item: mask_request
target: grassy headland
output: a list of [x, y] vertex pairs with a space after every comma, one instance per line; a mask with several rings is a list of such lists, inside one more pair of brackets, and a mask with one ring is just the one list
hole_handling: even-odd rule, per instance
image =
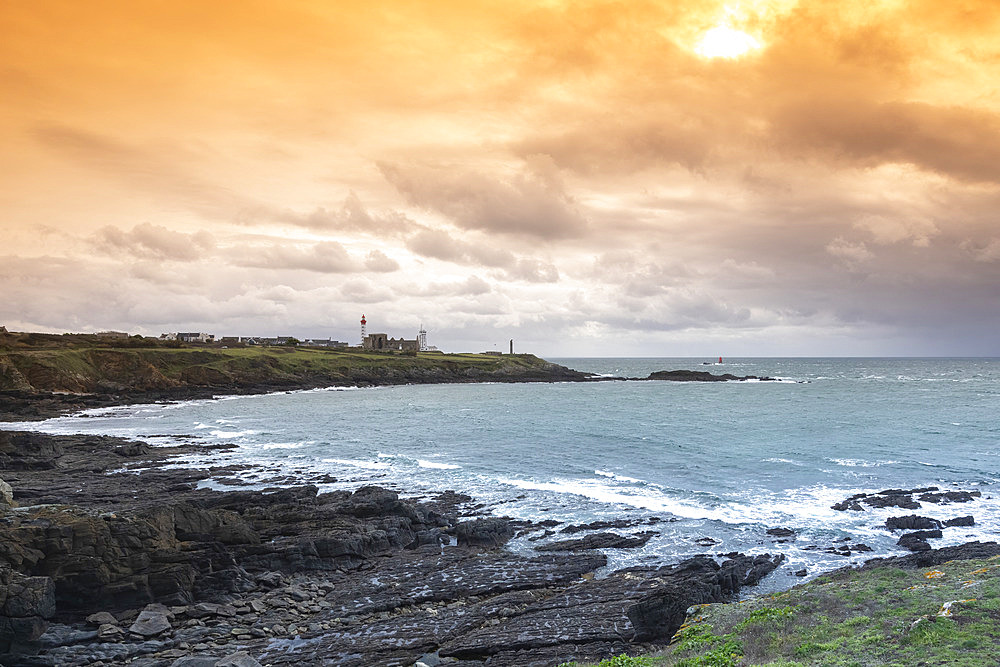
[[969, 667], [996, 664], [1000, 636], [1000, 562], [997, 558], [949, 561], [930, 567], [903, 569], [893, 566], [838, 570], [781, 593], [760, 597], [738, 604], [714, 604], [694, 608], [669, 649], [661, 654], [636, 657], [620, 657], [600, 663], [604, 667], [732, 667], [754, 665], [861, 667], [871, 665], [907, 667], [915, 665], [960, 665]]
[[439, 352], [379, 352], [348, 348], [266, 347], [225, 348], [215, 345], [182, 344], [142, 338], [111, 340], [89, 335], [0, 334], [0, 391], [9, 394], [112, 394], [134, 398], [149, 396], [158, 398], [183, 397], [200, 393], [247, 393], [326, 386], [363, 386], [416, 383], [497, 382], [541, 382], [585, 379], [586, 375], [529, 355], [444, 354]]

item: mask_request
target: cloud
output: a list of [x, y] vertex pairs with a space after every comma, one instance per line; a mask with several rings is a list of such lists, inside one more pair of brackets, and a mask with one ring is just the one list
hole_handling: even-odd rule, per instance
[[290, 269], [297, 269], [323, 273], [352, 273], [363, 269], [363, 264], [348, 253], [344, 246], [336, 242], [321, 242], [310, 245], [276, 244], [265, 246], [253, 246], [233, 248], [229, 251], [233, 265], [273, 270]]
[[193, 261], [202, 257], [206, 251], [215, 248], [215, 239], [208, 231], [201, 231], [190, 234], [173, 231], [158, 225], [143, 223], [126, 232], [116, 227], [108, 226], [101, 228], [92, 238], [93, 244], [101, 251], [110, 254], [125, 255], [134, 257], [184, 261]]
[[365, 266], [368, 270], [376, 272], [385, 273], [394, 272], [400, 269], [399, 263], [382, 252], [378, 250], [372, 250], [367, 256], [365, 260]]
[[527, 162], [524, 169], [507, 178], [453, 167], [407, 166], [385, 162], [378, 163], [381, 173], [411, 204], [442, 215], [459, 228], [502, 234], [512, 234], [549, 239], [579, 236], [585, 232], [588, 223], [576, 203], [568, 194], [551, 159], [537, 156]]

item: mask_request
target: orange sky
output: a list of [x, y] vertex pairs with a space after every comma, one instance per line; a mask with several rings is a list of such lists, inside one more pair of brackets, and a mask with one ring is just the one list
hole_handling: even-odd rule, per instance
[[354, 341], [362, 311], [374, 330], [411, 337], [422, 322], [432, 343], [451, 350], [488, 350], [514, 337], [522, 349], [548, 355], [1000, 354], [1000, 6], [991, 1], [833, 1], [757, 0], [722, 2], [251, 2], [0, 0], [0, 236], [0, 324], [23, 330], [209, 331], [222, 334], [326, 336]]

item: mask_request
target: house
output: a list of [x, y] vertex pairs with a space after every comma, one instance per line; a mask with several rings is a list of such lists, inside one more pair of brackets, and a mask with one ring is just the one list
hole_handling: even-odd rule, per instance
[[420, 348], [420, 343], [418, 339], [409, 340], [401, 338], [397, 339], [388, 337], [386, 333], [373, 333], [364, 337], [363, 344], [363, 348], [367, 350], [409, 350], [418, 351]]
[[183, 332], [173, 334], [175, 340], [178, 340], [182, 342], [194, 342], [207, 343], [214, 342], [215, 336], [211, 334], [196, 332], [187, 333]]

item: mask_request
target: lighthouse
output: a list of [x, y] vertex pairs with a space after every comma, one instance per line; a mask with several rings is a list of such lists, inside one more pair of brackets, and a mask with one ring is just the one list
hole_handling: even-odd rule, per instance
[[364, 345], [364, 341], [366, 337], [366, 319], [364, 314], [363, 314], [360, 321], [361, 329], [361, 344], [362, 348]]

